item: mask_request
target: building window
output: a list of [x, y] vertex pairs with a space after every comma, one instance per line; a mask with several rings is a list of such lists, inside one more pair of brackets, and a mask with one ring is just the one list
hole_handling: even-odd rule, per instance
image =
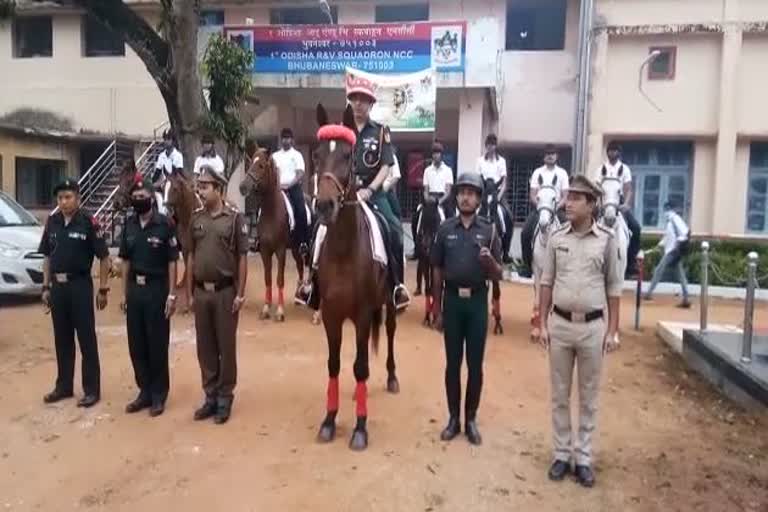
[[648, 53], [658, 52], [658, 55], [651, 60], [648, 67], [648, 80], [673, 80], [675, 76], [676, 60], [676, 47], [651, 47]]
[[104, 25], [94, 17], [85, 15], [83, 18], [83, 52], [85, 57], [125, 56], [125, 44], [122, 38], [117, 35], [109, 28]]
[[414, 22], [421, 21], [429, 21], [429, 3], [416, 3], [414, 4], [382, 5], [376, 5], [375, 17], [375, 21], [379, 23]]
[[643, 227], [653, 229], [662, 229], [666, 223], [663, 214], [663, 205], [668, 201], [673, 203], [684, 218], [688, 219], [689, 211], [693, 145], [689, 142], [674, 142], [670, 141], [656, 142], [623, 142], [623, 161], [632, 168], [634, 190], [632, 207], [636, 217]]
[[47, 208], [54, 205], [53, 189], [56, 184], [62, 180], [65, 174], [66, 162], [59, 160], [24, 158], [16, 158], [16, 199], [23, 206], [29, 208]]
[[13, 51], [14, 58], [52, 57], [53, 52], [52, 47], [52, 18], [49, 16], [35, 16], [33, 17], [20, 17], [15, 19], [13, 23], [14, 44]]
[[762, 233], [768, 232], [768, 143], [753, 143], [751, 147], [747, 205], [747, 231], [751, 232]]
[[542, 51], [563, 50], [565, 43], [567, 0], [508, 0], [507, 4], [506, 29], [506, 49], [522, 51]]
[[199, 23], [200, 26], [223, 26], [225, 23], [225, 16], [223, 10], [215, 10], [203, 10], [200, 12]]
[[[319, 7], [291, 7], [287, 8], [276, 8], [270, 9], [270, 23], [273, 25], [305, 25], [328, 24], [329, 20], [323, 10]], [[333, 20], [333, 24], [338, 23], [338, 10], [337, 6], [331, 6], [331, 13]]]

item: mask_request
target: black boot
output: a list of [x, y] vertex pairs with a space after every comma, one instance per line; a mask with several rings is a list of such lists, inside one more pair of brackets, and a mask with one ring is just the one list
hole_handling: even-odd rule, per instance
[[467, 419], [465, 427], [465, 431], [468, 441], [472, 444], [478, 446], [482, 444], [482, 439], [475, 418]]
[[149, 397], [143, 394], [139, 394], [137, 398], [126, 406], [125, 412], [129, 414], [133, 414], [151, 406], [152, 402]]
[[565, 477], [565, 476], [571, 472], [571, 464], [572, 463], [560, 460], [556, 460], [552, 465], [549, 470], [548, 475], [549, 479], [553, 481], [562, 481]]
[[53, 391], [45, 395], [43, 399], [44, 403], [49, 404], [55, 403], [65, 399], [73, 397], [73, 392], [69, 391], [62, 391], [58, 389], [54, 389]]
[[443, 441], [450, 441], [454, 439], [461, 431], [461, 424], [458, 416], [451, 416], [447, 425], [441, 433], [440, 438]]
[[229, 419], [231, 415], [232, 404], [233, 400], [230, 398], [224, 399], [219, 398], [216, 411], [214, 418], [214, 424], [222, 424], [226, 423]]
[[215, 398], [207, 397], [203, 405], [195, 411], [194, 416], [194, 421], [201, 421], [213, 417], [217, 410], [217, 404]]

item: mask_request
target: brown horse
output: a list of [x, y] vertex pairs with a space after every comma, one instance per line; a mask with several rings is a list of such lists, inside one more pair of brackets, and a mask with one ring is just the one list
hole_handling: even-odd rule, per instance
[[261, 255], [264, 269], [265, 293], [265, 303], [262, 310], [261, 319], [270, 318], [273, 298], [272, 291], [272, 271], [273, 255], [277, 260], [277, 274], [278, 302], [275, 319], [280, 322], [285, 320], [284, 299], [286, 253], [290, 246], [298, 271], [299, 283], [303, 282], [305, 262], [296, 245], [292, 241], [289, 223], [289, 216], [281, 190], [278, 172], [266, 149], [250, 147], [246, 161], [247, 169], [243, 180], [240, 185], [240, 191], [246, 197], [252, 194], [256, 194], [261, 213], [257, 222], [257, 230], [259, 238], [259, 251]]
[[387, 369], [388, 373], [387, 388], [390, 393], [399, 392], [399, 384], [395, 373], [394, 338], [396, 327], [396, 314], [386, 268], [374, 260], [370, 240], [370, 231], [365, 214], [357, 199], [353, 151], [356, 129], [351, 107], [347, 107], [344, 116], [344, 125], [328, 125], [328, 116], [321, 104], [317, 106], [317, 120], [321, 127], [318, 137], [320, 143], [316, 150], [319, 176], [317, 202], [318, 221], [327, 226], [327, 233], [320, 252], [317, 278], [322, 307], [322, 319], [327, 338], [329, 353], [328, 363], [329, 379], [327, 389], [327, 413], [318, 433], [319, 442], [330, 442], [335, 436], [339, 397], [340, 356], [342, 340], [342, 326], [346, 319], [353, 321], [356, 331], [356, 358], [354, 364], [356, 412], [357, 422], [349, 445], [354, 450], [364, 450], [368, 445], [367, 420], [367, 380], [369, 376], [369, 362], [368, 343], [372, 343], [374, 353], [378, 348], [379, 333], [385, 306], [388, 344]]
[[[179, 240], [183, 256], [183, 259], [186, 263], [191, 240], [191, 220], [194, 210], [202, 205], [194, 189], [194, 183], [182, 172], [176, 171], [170, 177], [171, 184], [166, 205], [169, 217], [174, 217], [176, 222], [178, 240]], [[187, 270], [186, 265], [179, 285], [180, 287], [186, 282]]]

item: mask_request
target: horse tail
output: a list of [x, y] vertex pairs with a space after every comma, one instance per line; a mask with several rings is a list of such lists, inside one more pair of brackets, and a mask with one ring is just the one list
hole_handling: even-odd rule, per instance
[[378, 354], [379, 343], [381, 326], [383, 322], [383, 309], [384, 308], [380, 307], [375, 309], [372, 316], [371, 329], [371, 343], [373, 350], [374, 354]]

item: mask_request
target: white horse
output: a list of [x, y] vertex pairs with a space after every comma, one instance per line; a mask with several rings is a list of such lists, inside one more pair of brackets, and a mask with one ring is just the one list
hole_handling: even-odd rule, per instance
[[[611, 230], [614, 234], [619, 250], [620, 259], [619, 266], [619, 270], [622, 280], [625, 274], [628, 263], [627, 258], [629, 242], [631, 235], [629, 228], [620, 210], [620, 203], [623, 190], [623, 180], [622, 182], [623, 167], [620, 168], [617, 176], [608, 176], [605, 168], [603, 168], [600, 182], [603, 194], [601, 212], [598, 222], [607, 229]], [[619, 335], [617, 331], [615, 342], [619, 344]]]
[[532, 263], [533, 271], [534, 301], [531, 319], [531, 341], [534, 342], [538, 340], [540, 333], [540, 314], [539, 308], [540, 294], [540, 282], [543, 271], [543, 262], [545, 258], [548, 241], [551, 234], [560, 227], [560, 222], [556, 214], [559, 200], [559, 194], [556, 188], [557, 177], [554, 178], [552, 184], [545, 185], [540, 175], [539, 180], [539, 187], [536, 198], [536, 205], [538, 216], [538, 222], [533, 241], [533, 259]]

